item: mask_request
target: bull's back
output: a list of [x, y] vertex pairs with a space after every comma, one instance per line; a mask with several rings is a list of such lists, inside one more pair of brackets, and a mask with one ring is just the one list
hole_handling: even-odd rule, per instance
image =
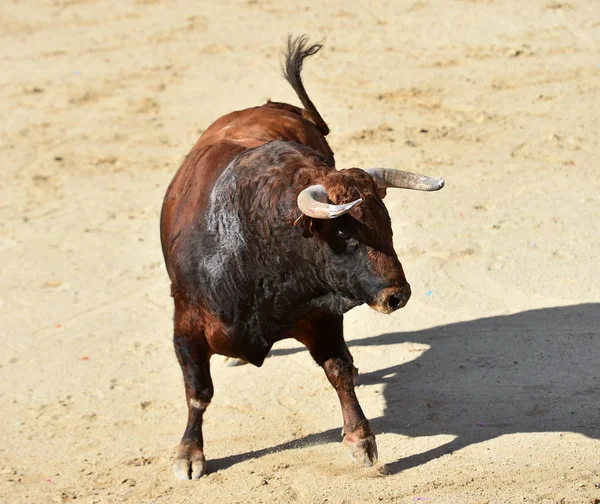
[[324, 136], [313, 123], [304, 117], [301, 109], [290, 105], [271, 102], [263, 106], [230, 113], [214, 122], [202, 135], [193, 147], [175, 175], [168, 188], [164, 199], [161, 216], [161, 243], [168, 272], [172, 281], [176, 283], [176, 272], [175, 263], [179, 254], [186, 254], [185, 247], [191, 246], [189, 241], [183, 239], [192, 228], [201, 226], [213, 186], [223, 171], [236, 156], [242, 152], [276, 140], [291, 141], [305, 145], [322, 154], [331, 166], [334, 166], [333, 154]]
[[283, 103], [269, 102], [262, 106], [233, 112], [222, 117], [213, 123], [198, 140], [193, 149], [215, 143], [222, 139], [227, 139], [244, 143], [256, 141], [261, 145], [276, 140], [292, 141], [310, 147], [323, 155], [330, 165], [334, 165], [333, 154], [322, 132], [306, 116], [305, 111], [297, 107]]

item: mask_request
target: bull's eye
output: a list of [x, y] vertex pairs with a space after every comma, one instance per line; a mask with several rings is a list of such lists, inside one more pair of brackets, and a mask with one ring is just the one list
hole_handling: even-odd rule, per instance
[[359, 244], [358, 240], [354, 238], [350, 235], [342, 231], [338, 230], [337, 234], [340, 239], [344, 241], [345, 245], [346, 251], [352, 251], [358, 248]]

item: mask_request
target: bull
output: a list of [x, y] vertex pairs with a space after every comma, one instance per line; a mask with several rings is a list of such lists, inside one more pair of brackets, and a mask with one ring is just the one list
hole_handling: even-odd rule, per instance
[[188, 411], [187, 425], [174, 462], [174, 474], [181, 479], [197, 479], [207, 472], [202, 430], [202, 418], [214, 394], [209, 362], [214, 354], [240, 359], [260, 367], [275, 342], [291, 337], [305, 345], [339, 396], [343, 419], [343, 441], [356, 461], [369, 467], [377, 460], [377, 447], [374, 435], [354, 393], [356, 368], [343, 336], [343, 313], [364, 303], [387, 315], [405, 306], [412, 292], [393, 246], [391, 220], [383, 201], [387, 187], [434, 191], [443, 187], [444, 181], [399, 170], [378, 168], [336, 170], [333, 153], [325, 138], [330, 130], [308, 95], [300, 77], [304, 59], [320, 51], [303, 36], [289, 40], [282, 73], [299, 98], [304, 108], [275, 102], [227, 114], [212, 124], [201, 136], [183, 162], [166, 191], [160, 221], [161, 242], [174, 302], [174, 349], [183, 373]]

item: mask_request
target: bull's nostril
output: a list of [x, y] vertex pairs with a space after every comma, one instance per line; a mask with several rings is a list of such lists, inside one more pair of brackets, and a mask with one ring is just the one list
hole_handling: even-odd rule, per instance
[[394, 294], [389, 297], [388, 302], [389, 306], [393, 309], [394, 309], [398, 308], [401, 302], [398, 296]]

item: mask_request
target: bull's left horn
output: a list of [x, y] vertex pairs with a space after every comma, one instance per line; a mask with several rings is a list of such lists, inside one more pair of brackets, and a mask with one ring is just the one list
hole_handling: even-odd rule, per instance
[[444, 187], [445, 183], [443, 179], [439, 180], [422, 175], [395, 169], [377, 168], [368, 168], [365, 171], [372, 175], [380, 189], [389, 188], [400, 188], [424, 191], [436, 191]]
[[336, 205], [327, 203], [328, 199], [328, 195], [324, 187], [320, 184], [311, 186], [301, 191], [297, 199], [298, 206], [302, 213], [309, 217], [320, 219], [331, 219], [339, 217], [344, 214], [363, 201], [361, 198], [346, 204]]

